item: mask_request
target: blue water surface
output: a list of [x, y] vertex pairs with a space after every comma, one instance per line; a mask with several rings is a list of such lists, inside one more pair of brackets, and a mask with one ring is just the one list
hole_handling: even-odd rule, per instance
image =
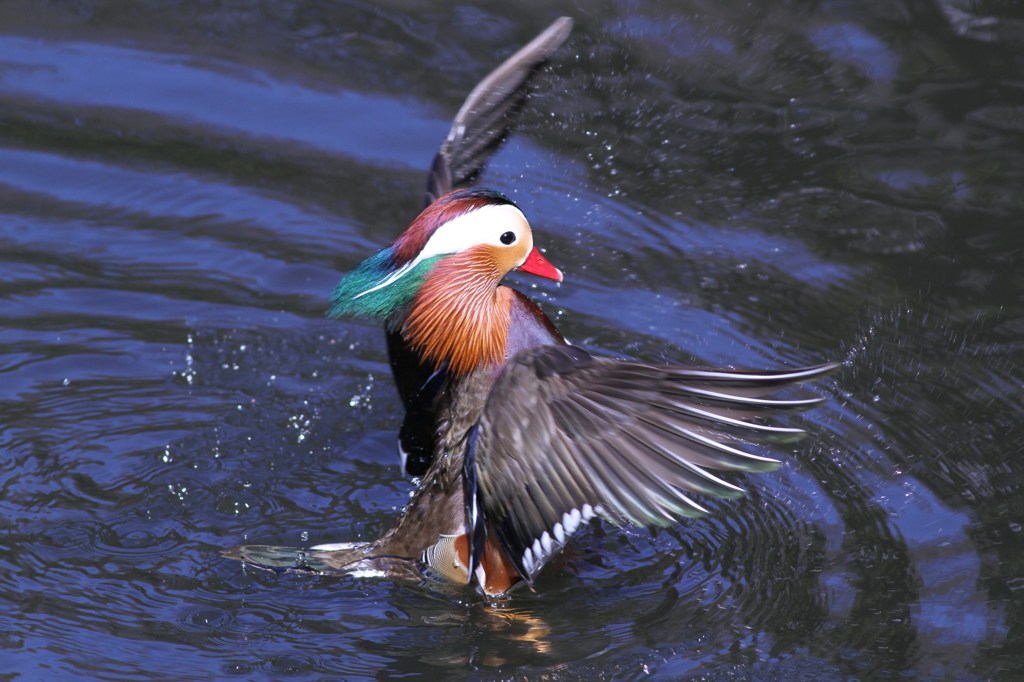
[[[12, 2], [0, 11], [0, 679], [546, 679], [1018, 679], [1022, 674], [1022, 576], [1024, 267], [1021, 235], [1023, 15], [1007, 3], [648, 3], [490, 5], [382, 3], [133, 3], [95, 1], [85, 6]], [[340, 276], [401, 232], [420, 207], [427, 168], [463, 98], [488, 71], [563, 13], [577, 19], [572, 38], [541, 75], [512, 135], [480, 179], [515, 198], [533, 223], [536, 241], [567, 277], [561, 286], [517, 273], [510, 280], [544, 308], [568, 338], [596, 353], [645, 361], [764, 368], [842, 360], [844, 369], [818, 387], [827, 402], [798, 418], [811, 437], [777, 452], [781, 469], [738, 479], [746, 498], [710, 504], [714, 514], [654, 532], [594, 523], [539, 575], [536, 586], [497, 601], [447, 586], [255, 571], [223, 557], [221, 551], [245, 542], [292, 545], [374, 538], [388, 528], [415, 485], [402, 476], [393, 441], [402, 416], [379, 327], [366, 321], [324, 319], [329, 293]]]

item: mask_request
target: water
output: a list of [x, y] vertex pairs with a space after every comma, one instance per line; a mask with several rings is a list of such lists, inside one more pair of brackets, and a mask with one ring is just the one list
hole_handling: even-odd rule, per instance
[[[1010, 679], [1023, 675], [1024, 500], [1022, 186], [1024, 179], [1024, 15], [1011, 3], [791, 3], [772, 8], [736, 3], [606, 3], [601, 9], [533, 4], [517, 8], [291, 3], [193, 6], [138, 2], [132, 12], [99, 0], [73, 6], [9, 2], [0, 7], [0, 671], [5, 679], [306, 679], [416, 676], [531, 679], [834, 678]], [[418, 209], [427, 165], [462, 99], [480, 77], [561, 13], [577, 17], [575, 34], [528, 104], [519, 130], [486, 170], [483, 182], [512, 195], [532, 220], [537, 240], [567, 277], [561, 286], [517, 276], [570, 338], [594, 351], [646, 360], [765, 367], [846, 359], [846, 369], [823, 388], [831, 401], [804, 418], [813, 435], [774, 473], [746, 478], [747, 498], [714, 505], [716, 515], [657, 532], [593, 527], [542, 574], [536, 588], [497, 602], [445, 587], [257, 573], [221, 558], [219, 551], [246, 541], [298, 545], [371, 538], [386, 528], [412, 487], [400, 474], [392, 440], [401, 418], [379, 330], [363, 322], [324, 320], [328, 292], [343, 273], [402, 230]]]

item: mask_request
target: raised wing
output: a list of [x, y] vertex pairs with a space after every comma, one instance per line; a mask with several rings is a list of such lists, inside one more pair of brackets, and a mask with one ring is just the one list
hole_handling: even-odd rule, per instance
[[528, 95], [530, 82], [537, 71], [566, 40], [572, 29], [572, 18], [560, 17], [532, 41], [510, 57], [479, 83], [471, 92], [454, 118], [449, 132], [434, 160], [428, 179], [426, 206], [451, 190], [470, 184], [514, 124], [516, 114]]
[[780, 462], [749, 451], [755, 443], [792, 441], [804, 435], [800, 429], [773, 425], [765, 418], [781, 412], [807, 408], [821, 401], [820, 397], [776, 397], [784, 388], [818, 378], [836, 368], [836, 363], [789, 371], [755, 372], [648, 365], [593, 357], [574, 346], [545, 346], [520, 353], [506, 366], [494, 387], [476, 431], [468, 458], [467, 481], [471, 484], [470, 523], [477, 534], [491, 528], [527, 582], [580, 525], [595, 514], [640, 526], [667, 525], [682, 517], [701, 515], [707, 511], [689, 496], [693, 493], [727, 498], [740, 496], [743, 490], [713, 474], [711, 470], [751, 472], [773, 470]]

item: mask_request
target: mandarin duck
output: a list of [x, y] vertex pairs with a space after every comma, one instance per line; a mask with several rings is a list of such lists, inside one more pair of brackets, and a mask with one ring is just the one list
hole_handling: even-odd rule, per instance
[[[836, 368], [836, 363], [781, 371], [746, 371], [650, 364], [595, 356], [567, 341], [538, 306], [522, 293], [501, 283], [513, 269], [561, 282], [563, 274], [538, 251], [527, 218], [511, 199], [494, 190], [464, 186], [482, 166], [483, 149], [499, 143], [508, 125], [493, 125], [521, 104], [523, 86], [568, 34], [570, 21], [562, 19], [491, 74], [467, 99], [433, 165], [428, 184], [428, 205], [396, 240], [352, 270], [334, 290], [329, 315], [366, 318], [382, 322], [387, 330], [389, 356], [407, 415], [398, 439], [407, 470], [423, 478], [392, 528], [374, 542], [321, 545], [304, 550], [262, 545], [241, 546], [225, 554], [258, 567], [411, 579], [433, 576], [499, 596], [520, 582], [531, 586], [540, 569], [590, 520], [599, 516], [617, 525], [664, 526], [707, 513], [694, 495], [735, 498], [744, 491], [713, 472], [764, 472], [778, 467], [779, 461], [753, 449], [759, 442], [789, 442], [803, 435], [801, 429], [773, 424], [766, 418], [819, 404], [821, 397], [783, 395], [786, 388], [822, 377]], [[484, 119], [492, 122], [473, 133], [473, 123]]]

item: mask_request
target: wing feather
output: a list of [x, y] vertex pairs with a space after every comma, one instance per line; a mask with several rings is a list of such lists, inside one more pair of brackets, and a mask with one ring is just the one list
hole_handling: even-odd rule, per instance
[[504, 139], [515, 122], [516, 114], [529, 93], [531, 81], [538, 70], [565, 41], [571, 31], [573, 22], [567, 16], [556, 20], [532, 41], [507, 59], [490, 73], [471, 91], [453, 120], [449, 133], [435, 157], [428, 177], [426, 199], [427, 206], [444, 194], [456, 188], [469, 185], [491, 155]]
[[508, 363], [495, 384], [481, 418], [472, 456], [477, 468], [479, 503], [517, 569], [529, 580], [585, 518], [597, 513], [614, 522], [641, 526], [664, 525], [708, 512], [692, 495], [732, 498], [744, 494], [741, 488], [711, 471], [737, 472], [766, 471], [778, 467], [778, 461], [762, 454], [761, 443], [789, 442], [803, 435], [802, 429], [770, 423], [770, 417], [818, 405], [822, 398], [803, 395], [780, 395], [796, 385], [822, 377], [838, 367], [835, 363], [794, 370], [759, 372], [658, 366], [596, 358], [573, 346], [551, 345], [523, 351]]

